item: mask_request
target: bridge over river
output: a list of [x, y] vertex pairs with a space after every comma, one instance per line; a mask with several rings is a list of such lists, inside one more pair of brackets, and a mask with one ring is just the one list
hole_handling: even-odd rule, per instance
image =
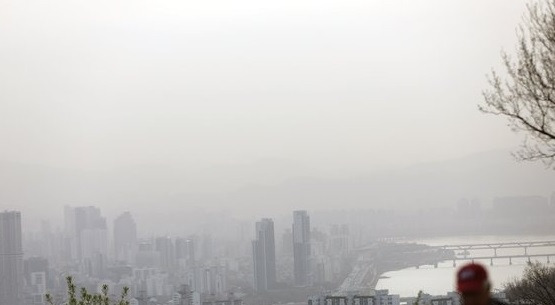
[[[555, 262], [555, 241], [528, 241], [524, 242], [518, 241], [512, 242], [486, 243], [451, 244], [429, 247], [447, 255], [441, 255], [434, 257], [430, 255], [429, 259], [427, 258], [412, 266], [418, 268], [418, 263], [422, 266], [427, 265], [431, 265], [437, 268], [439, 262], [446, 262], [452, 261], [455, 268], [460, 261], [488, 261], [492, 266], [495, 262], [513, 264], [514, 258], [524, 258], [530, 260], [538, 258], [546, 258], [548, 263]], [[347, 293], [365, 291], [373, 289], [379, 278], [380, 274], [377, 267], [381, 263], [374, 257], [381, 247], [379, 243], [375, 243], [354, 250], [358, 253], [358, 258], [355, 263], [351, 272], [345, 279], [341, 285], [336, 289], [332, 295], [343, 295]], [[541, 251], [528, 251], [532, 248], [545, 248]], [[450, 250], [456, 253], [452, 256], [449, 254]]]
[[[546, 258], [549, 264], [555, 257], [555, 241], [549, 241], [519, 241], [511, 242], [489, 243], [453, 244], [440, 246], [436, 247], [443, 250], [451, 250], [456, 252], [454, 257], [452, 259], [454, 267], [458, 261], [490, 260], [490, 265], [494, 265], [494, 260], [503, 260], [508, 261], [509, 264], [512, 264], [514, 258], [527, 258], [530, 263], [532, 258]], [[498, 251], [502, 249], [522, 249], [522, 253], [499, 254]], [[544, 248], [548, 250], [543, 253], [529, 253], [529, 248]], [[491, 250], [491, 254], [477, 254], [473, 255], [471, 251], [475, 251], [476, 250]], [[437, 263], [433, 264], [437, 267]]]

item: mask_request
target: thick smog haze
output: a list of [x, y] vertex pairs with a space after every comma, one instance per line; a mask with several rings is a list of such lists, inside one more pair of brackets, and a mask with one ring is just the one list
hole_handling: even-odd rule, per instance
[[[462, 158], [475, 153], [494, 150], [511, 170], [520, 166], [507, 160], [509, 152], [522, 138], [508, 130], [502, 120], [493, 120], [477, 111], [487, 72], [499, 62], [500, 50], [516, 43], [515, 32], [526, 6], [520, 1], [465, 1], [450, 3], [443, 1], [356, 1], [345, 3], [334, 1], [283, 1], [268, 4], [254, 1], [139, 1], [57, 2], [3, 1], [0, 13], [0, 64], [0, 113], [2, 149], [0, 153], [6, 190], [3, 194], [5, 208], [31, 210], [29, 216], [47, 211], [53, 213], [66, 204], [96, 204], [115, 213], [131, 208], [151, 212], [150, 206], [184, 210], [195, 207], [233, 209], [236, 214], [256, 215], [270, 211], [286, 212], [289, 206], [301, 205], [310, 208], [373, 208], [394, 201], [398, 207], [411, 206], [392, 191], [404, 180], [391, 179], [375, 193], [371, 181], [353, 193], [354, 201], [338, 203], [325, 195], [312, 196], [302, 182], [332, 184], [331, 192], [351, 192], [331, 181], [355, 180], [388, 169], [402, 169], [409, 165]], [[472, 189], [437, 195], [440, 191], [421, 197], [417, 203], [432, 206], [450, 204], [462, 195], [478, 196], [483, 194]], [[534, 184], [505, 189], [501, 182], [496, 189], [521, 194], [547, 190]], [[267, 195], [274, 199], [260, 203]]]
[[511, 49], [515, 42], [515, 31], [525, 9], [523, 1], [461, 1], [453, 3], [442, 1], [283, 1], [268, 3], [253, 1], [117, 1], [73, 2], [2, 1], [0, 13], [1, 65], [0, 115], [2, 147], [0, 159], [11, 162], [79, 169], [107, 169], [144, 164], [197, 167], [251, 163], [266, 158], [286, 159], [320, 170], [356, 170], [448, 159], [472, 153], [516, 146], [520, 140], [508, 130], [503, 122], [482, 115], [477, 110], [488, 71], [498, 63], [501, 48]]
[[[0, 305], [54, 305], [74, 303], [128, 305], [402, 305], [467, 304], [532, 304], [527, 290], [554, 286], [555, 230], [555, 51], [555, 0], [352, 0], [255, 1], [251, 0], [51, 0], [0, 0]], [[546, 280], [534, 278], [534, 285], [522, 279], [537, 274], [551, 277]]]

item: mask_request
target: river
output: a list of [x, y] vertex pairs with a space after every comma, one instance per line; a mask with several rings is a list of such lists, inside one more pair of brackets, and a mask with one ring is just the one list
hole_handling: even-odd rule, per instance
[[[402, 297], [416, 296], [419, 290], [434, 295], [441, 295], [454, 290], [454, 285], [455, 273], [457, 269], [453, 267], [453, 261], [446, 261], [441, 263], [435, 268], [432, 266], [423, 266], [419, 268], [410, 268], [384, 273], [378, 282], [376, 289], [389, 289], [390, 293], [398, 294]], [[470, 236], [448, 237], [426, 239], [406, 240], [406, 242], [415, 242], [433, 246], [460, 244], [489, 243], [514, 242], [551, 241], [555, 241], [555, 235], [546, 235], [542, 236]], [[514, 258], [510, 266], [508, 259], [494, 259], [494, 266], [490, 266], [490, 260], [481, 261], [488, 269], [494, 289], [501, 289], [505, 283], [515, 278], [519, 278], [522, 274], [526, 265], [527, 258]], [[543, 247], [539, 248], [528, 248], [528, 254], [534, 254], [555, 253], [555, 247]], [[522, 254], [524, 249], [501, 249], [497, 251], [498, 255]], [[474, 256], [481, 256], [492, 255], [493, 250], [474, 250], [469, 253]], [[546, 256], [532, 259], [542, 262], [547, 262]], [[457, 266], [463, 265], [464, 261], [458, 261]], [[555, 257], [551, 257], [551, 264], [555, 262]]]

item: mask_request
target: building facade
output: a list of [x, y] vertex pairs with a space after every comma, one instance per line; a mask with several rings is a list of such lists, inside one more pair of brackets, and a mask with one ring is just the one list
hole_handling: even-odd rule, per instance
[[275, 244], [274, 223], [272, 219], [262, 219], [261, 221], [257, 222], [255, 227], [256, 231], [256, 239], [252, 242], [254, 270], [254, 287], [256, 291], [266, 291], [275, 287], [276, 279]]
[[98, 258], [98, 254], [106, 258], [108, 250], [108, 236], [106, 220], [101, 214], [100, 209], [92, 206], [78, 207], [72, 207], [66, 206], [64, 211], [65, 217], [65, 234], [69, 252], [66, 258], [82, 263], [84, 260], [91, 261]]
[[172, 275], [175, 271], [176, 265], [176, 259], [175, 255], [176, 253], [174, 243], [171, 237], [158, 237], [155, 241], [156, 249], [159, 253], [160, 257], [160, 269]]
[[311, 284], [310, 271], [310, 256], [311, 252], [310, 243], [310, 219], [307, 211], [293, 211], [293, 226], [292, 230], [293, 238], [293, 247], [294, 269], [294, 277], [295, 285], [300, 286], [307, 286]]
[[21, 218], [20, 212], [12, 211], [0, 212], [0, 304], [20, 305], [22, 301], [22, 289], [24, 281], [23, 276], [23, 260]]
[[391, 295], [388, 290], [376, 290], [374, 294], [368, 295], [321, 295], [310, 297], [308, 300], [308, 305], [400, 305], [400, 296], [395, 294]]
[[114, 243], [115, 257], [117, 261], [121, 261], [125, 262], [130, 263], [134, 260], [134, 256], [136, 251], [137, 243], [137, 227], [135, 222], [130, 212], [126, 212], [118, 216], [114, 221]]

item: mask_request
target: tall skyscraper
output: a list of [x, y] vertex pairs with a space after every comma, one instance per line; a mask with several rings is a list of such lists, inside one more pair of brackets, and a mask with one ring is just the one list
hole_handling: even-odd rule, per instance
[[275, 287], [276, 279], [275, 247], [274, 224], [272, 219], [262, 219], [261, 221], [257, 222], [255, 227], [256, 231], [256, 239], [252, 241], [254, 268], [254, 287], [256, 291], [265, 291]]
[[191, 266], [195, 266], [196, 262], [196, 245], [195, 241], [193, 237], [192, 237], [187, 240], [187, 245], [189, 264]]
[[85, 259], [89, 260], [95, 258], [99, 253], [106, 258], [107, 252], [107, 230], [106, 219], [102, 216], [99, 208], [91, 206], [83, 207], [71, 207], [65, 206], [65, 231], [67, 240], [70, 245], [70, 258], [81, 263]]
[[22, 240], [21, 217], [20, 212], [10, 211], [0, 213], [0, 304], [21, 305], [21, 295], [23, 284]]
[[294, 267], [294, 278], [296, 286], [306, 286], [311, 284], [310, 281], [310, 219], [307, 211], [293, 211], [293, 226], [292, 230], [293, 236], [293, 245]]
[[286, 229], [282, 235], [281, 246], [282, 255], [284, 255], [290, 257], [293, 255], [293, 237], [292, 230], [290, 229]]
[[159, 237], [155, 239], [156, 250], [160, 255], [160, 266], [163, 271], [170, 273], [175, 273], [176, 262], [175, 255], [176, 254], [173, 241], [170, 237]]
[[195, 254], [194, 243], [192, 239], [182, 238], [176, 238], [175, 243], [175, 257], [177, 262], [180, 266], [189, 268], [194, 267], [195, 263]]
[[133, 260], [135, 252], [137, 245], [137, 229], [136, 224], [130, 212], [125, 212], [114, 220], [114, 238], [115, 258], [119, 261], [123, 261], [129, 263]]

